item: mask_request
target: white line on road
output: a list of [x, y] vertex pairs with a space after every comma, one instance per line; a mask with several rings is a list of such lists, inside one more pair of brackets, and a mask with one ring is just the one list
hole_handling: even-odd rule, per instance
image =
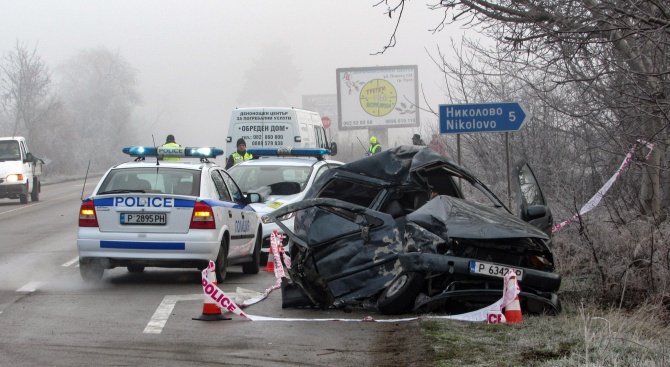
[[33, 281], [16, 290], [16, 292], [27, 292], [25, 293], [33, 292], [36, 290], [46, 282], [38, 281]]
[[42, 204], [46, 202], [48, 202], [59, 201], [69, 199], [72, 197], [76, 197], [80, 195], [81, 194], [70, 194], [72, 195], [68, 195], [59, 197], [52, 199], [47, 200], [43, 200], [39, 202], [26, 205], [22, 205], [14, 209], [9, 210], [0, 212], [0, 215], [10, 213], [15, 211], [22, 210], [29, 208], [33, 206]]
[[79, 261], [79, 257], [76, 257], [71, 260], [61, 265], [63, 267], [68, 267], [75, 263]]
[[204, 300], [204, 294], [194, 294], [190, 295], [166, 295], [142, 333], [160, 334], [168, 319], [172, 312], [177, 301]]

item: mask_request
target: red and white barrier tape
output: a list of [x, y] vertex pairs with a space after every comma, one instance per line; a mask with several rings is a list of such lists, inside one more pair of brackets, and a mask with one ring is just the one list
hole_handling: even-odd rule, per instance
[[629, 151], [621, 165], [617, 171], [591, 199], [580, 209], [579, 213], [575, 214], [572, 218], [564, 221], [552, 227], [552, 232], [554, 232], [561, 228], [566, 226], [576, 219], [585, 214], [597, 206], [616, 180], [620, 177], [624, 168], [629, 164], [639, 145], [641, 144], [646, 146], [649, 148], [649, 152], [644, 159], [644, 161], [648, 160], [654, 147], [654, 144], [639, 139], [634, 147]]

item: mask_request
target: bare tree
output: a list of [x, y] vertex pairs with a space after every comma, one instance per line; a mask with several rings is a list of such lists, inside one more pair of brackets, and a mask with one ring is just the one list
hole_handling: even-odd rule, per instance
[[38, 55], [36, 48], [31, 51], [23, 44], [17, 41], [15, 49], [6, 53], [0, 65], [0, 92], [2, 99], [2, 105], [9, 124], [7, 134], [16, 135], [24, 135], [28, 138], [36, 138], [49, 129], [47, 116], [57, 105], [57, 101], [51, 93], [51, 74], [46, 65]]
[[77, 161], [72, 164], [76, 167], [85, 167], [89, 159], [92, 159], [91, 169], [104, 169], [122, 159], [121, 148], [135, 139], [137, 129], [133, 120], [133, 109], [142, 102], [136, 90], [136, 72], [121, 56], [103, 48], [82, 51], [59, 69], [62, 74], [61, 93], [67, 113], [74, 120], [70, 127], [76, 130], [71, 133], [82, 138], [72, 148], [78, 150]]
[[[661, 203], [670, 201], [670, 181], [661, 182], [662, 171], [667, 168], [669, 111], [670, 77], [670, 5], [666, 2], [650, 0], [580, 0], [504, 0], [500, 1], [472, 0], [443, 0], [430, 8], [444, 11], [443, 21], [433, 31], [438, 31], [448, 24], [457, 23], [472, 27], [497, 41], [494, 47], [478, 47], [479, 56], [484, 57], [508, 70], [523, 68], [524, 72], [512, 76], [534, 91], [536, 96], [547, 97], [543, 101], [546, 106], [557, 111], [572, 124], [576, 136], [583, 135], [580, 140], [588, 143], [589, 148], [599, 145], [602, 150], [621, 157], [639, 138], [655, 143], [656, 147], [639, 178], [640, 208], [643, 213], [662, 219]], [[388, 15], [392, 16], [404, 9], [405, 0], [379, 2], [388, 6]], [[393, 36], [387, 47], [393, 47], [396, 41]], [[567, 98], [553, 99], [557, 94]]]

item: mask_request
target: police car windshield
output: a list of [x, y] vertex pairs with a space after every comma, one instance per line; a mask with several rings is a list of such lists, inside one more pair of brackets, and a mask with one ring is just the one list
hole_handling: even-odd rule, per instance
[[142, 168], [125, 168], [112, 170], [105, 178], [97, 193], [99, 195], [129, 192], [137, 192], [181, 195], [198, 196], [200, 184], [200, 171], [174, 168], [167, 168], [146, 167]]
[[229, 173], [238, 184], [240, 188], [243, 192], [248, 192], [252, 190], [282, 182], [297, 182], [300, 186], [300, 191], [304, 190], [312, 170], [312, 166], [277, 166], [271, 165], [267, 166], [253, 165], [236, 165], [229, 169]]

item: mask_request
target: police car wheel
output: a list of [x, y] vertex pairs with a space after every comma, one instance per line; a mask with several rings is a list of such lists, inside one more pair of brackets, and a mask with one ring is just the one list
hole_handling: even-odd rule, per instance
[[93, 259], [81, 259], [79, 268], [82, 279], [87, 282], [95, 282], [99, 281], [102, 277], [104, 272], [104, 268], [97, 260]]
[[216, 278], [218, 284], [222, 283], [225, 278], [227, 273], [228, 261], [228, 244], [226, 239], [224, 238], [219, 249], [219, 252], [215, 264]]
[[256, 237], [256, 243], [255, 241], [254, 251], [252, 255], [252, 261], [242, 264], [242, 269], [244, 274], [258, 274], [260, 270], [260, 262], [261, 242], [262, 232], [259, 230]]
[[145, 270], [145, 266], [135, 265], [129, 265], [128, 267], [127, 265], [127, 270], [131, 273], [140, 273], [144, 271]]
[[23, 204], [27, 204], [28, 202], [28, 195], [26, 194], [21, 194], [19, 195], [20, 201], [20, 203]]

